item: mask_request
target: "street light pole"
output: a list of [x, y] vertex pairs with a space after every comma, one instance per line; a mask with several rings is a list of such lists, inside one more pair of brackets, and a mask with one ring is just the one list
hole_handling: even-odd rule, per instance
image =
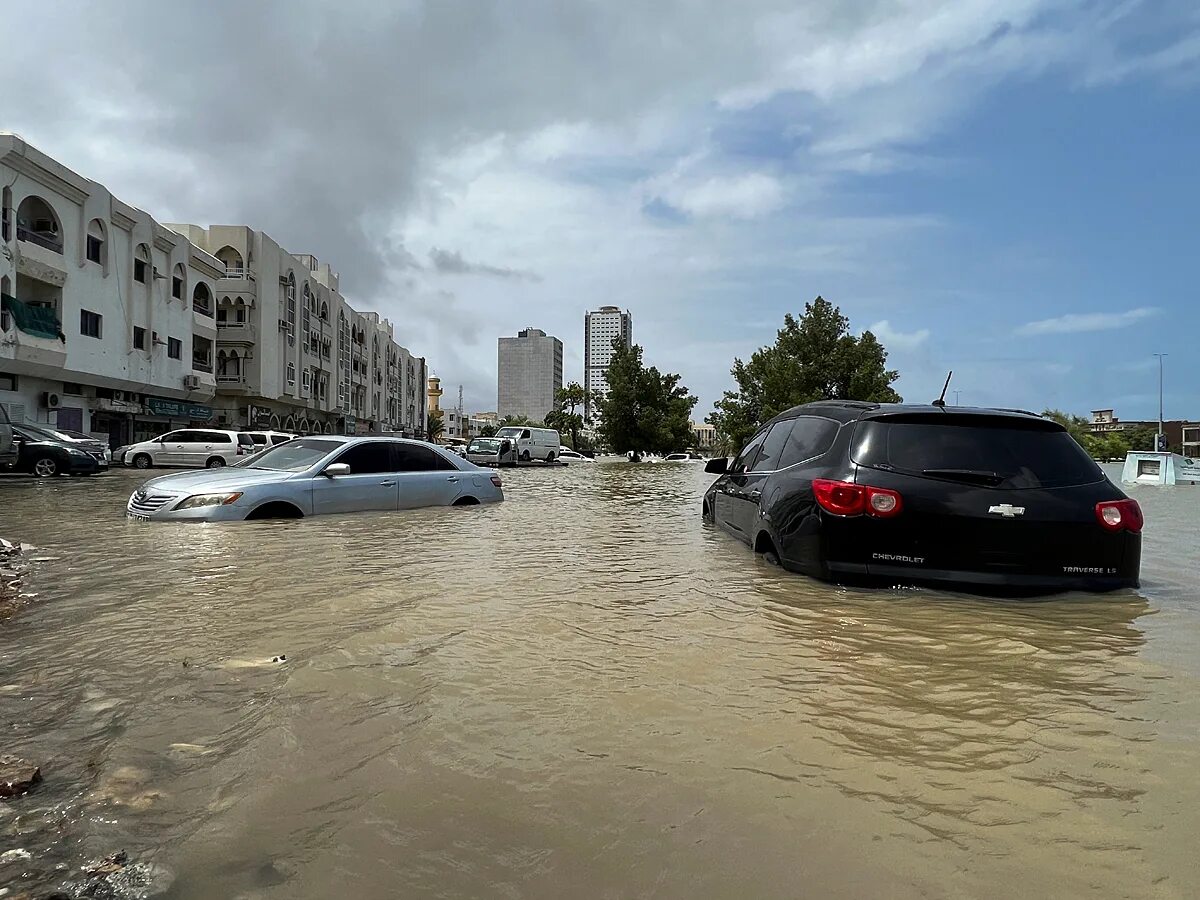
[[1159, 404], [1158, 429], [1154, 448], [1156, 452], [1160, 450], [1161, 446], [1163, 431], [1163, 358], [1169, 354], [1157, 353], [1154, 356], [1158, 358], [1159, 366]]
[[953, 391], [955, 398], [955, 406], [959, 406], [959, 396], [961, 392], [960, 390]]

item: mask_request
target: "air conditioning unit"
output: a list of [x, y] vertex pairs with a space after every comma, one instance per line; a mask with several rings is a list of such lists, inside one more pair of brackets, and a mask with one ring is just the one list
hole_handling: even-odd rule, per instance
[[152, 331], [152, 344], [158, 346], [164, 346], [167, 342], [161, 339], [157, 331]]
[[47, 409], [58, 409], [61, 405], [61, 398], [59, 394], [55, 392], [43, 392], [41, 396], [42, 406]]
[[125, 401], [126, 397], [125, 392], [120, 390], [114, 390], [113, 393], [112, 399], [118, 401]]
[[184, 388], [190, 390], [197, 390], [200, 386], [200, 378], [196, 375], [186, 375], [183, 379]]

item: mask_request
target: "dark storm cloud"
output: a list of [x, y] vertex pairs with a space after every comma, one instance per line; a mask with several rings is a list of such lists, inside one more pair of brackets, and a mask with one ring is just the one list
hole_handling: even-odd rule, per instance
[[467, 261], [459, 251], [446, 251], [434, 246], [429, 253], [430, 261], [435, 271], [444, 274], [481, 274], [500, 278], [540, 282], [542, 277], [534, 272]]

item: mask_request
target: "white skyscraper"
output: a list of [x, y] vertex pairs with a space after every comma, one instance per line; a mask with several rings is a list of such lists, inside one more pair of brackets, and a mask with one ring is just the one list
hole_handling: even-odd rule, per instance
[[[617, 306], [605, 306], [585, 314], [585, 389], [591, 394], [603, 394], [607, 392], [606, 372], [612, 356], [614, 340], [619, 338], [626, 347], [632, 346], [632, 319], [629, 311], [621, 311]], [[589, 401], [585, 408], [585, 419], [591, 421], [594, 415], [593, 404]]]

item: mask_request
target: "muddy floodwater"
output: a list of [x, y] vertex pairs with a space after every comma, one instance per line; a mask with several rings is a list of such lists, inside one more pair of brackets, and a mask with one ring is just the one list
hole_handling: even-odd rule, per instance
[[91, 479], [0, 478], [0, 536], [36, 545], [25, 558], [28, 604], [0, 623], [0, 750], [40, 763], [45, 780], [26, 796], [0, 802], [0, 885], [38, 897], [59, 888], [76, 897], [87, 885], [81, 867], [123, 850], [139, 877], [104, 888], [114, 895], [186, 898], [685, 898], [1198, 897], [1200, 880], [1200, 488], [1138, 488], [1147, 521], [1141, 591], [1005, 602], [930, 591], [843, 590], [782, 572], [699, 521], [700, 499], [711, 478], [695, 465], [600, 463], [555, 470], [506, 471], [503, 505], [214, 526], [126, 522], [123, 503], [141, 477], [126, 470]]

